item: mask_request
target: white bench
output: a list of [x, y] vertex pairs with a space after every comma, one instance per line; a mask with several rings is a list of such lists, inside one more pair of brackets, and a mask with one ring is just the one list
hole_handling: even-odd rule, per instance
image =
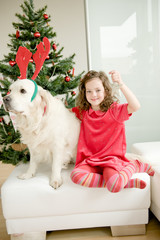
[[146, 181], [147, 185], [145, 189], [124, 189], [118, 193], [111, 193], [105, 188], [88, 188], [77, 185], [72, 182], [70, 178], [70, 173], [72, 168], [62, 171], [63, 181], [63, 185], [56, 190], [49, 185], [50, 167], [42, 165], [38, 168], [38, 171], [36, 177], [26, 180], [21, 180], [16, 177], [27, 170], [28, 166], [23, 164], [16, 167], [3, 185], [1, 190], [3, 214], [6, 220], [6, 223], [8, 234], [11, 234], [11, 239], [23, 240], [26, 239], [33, 239], [42, 240], [46, 239], [46, 231], [62, 230], [67, 229], [93, 228], [96, 227], [111, 226], [112, 236], [127, 235], [145, 234], [145, 226], [148, 222], [148, 210], [150, 206], [150, 177], [145, 173], [139, 173], [133, 175], [137, 177]]

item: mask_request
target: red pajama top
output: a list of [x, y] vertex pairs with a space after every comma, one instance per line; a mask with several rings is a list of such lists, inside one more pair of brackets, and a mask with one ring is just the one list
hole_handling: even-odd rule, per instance
[[95, 111], [91, 108], [87, 111], [80, 112], [78, 107], [72, 108], [72, 110], [81, 121], [81, 126], [77, 150], [76, 167], [80, 164], [88, 164], [92, 166], [111, 167], [118, 170], [127, 165], [129, 161], [125, 156], [126, 150], [126, 144], [125, 127], [124, 122], [129, 119], [130, 115], [128, 113], [127, 108], [128, 104], [121, 104], [113, 103], [107, 112]]

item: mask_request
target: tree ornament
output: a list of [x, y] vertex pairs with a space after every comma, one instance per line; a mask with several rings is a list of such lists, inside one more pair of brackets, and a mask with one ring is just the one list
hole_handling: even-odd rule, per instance
[[0, 122], [2, 122], [3, 118], [0, 118]]
[[34, 35], [34, 37], [38, 38], [42, 35], [38, 32], [35, 32]]
[[74, 92], [73, 90], [71, 93], [72, 96], [75, 96], [76, 94], [75, 90]]
[[16, 61], [14, 61], [10, 60], [9, 62], [10, 66], [12, 66], [13, 67], [16, 63]]
[[65, 79], [66, 82], [69, 82], [70, 81], [70, 77], [68, 76], [66, 76]]
[[72, 73], [72, 77], [74, 77], [74, 74], [75, 68], [73, 68]]
[[32, 58], [28, 61], [32, 63], [33, 63], [33, 59]]
[[46, 60], [48, 60], [50, 58], [49, 55], [47, 55]]
[[27, 145], [22, 143], [17, 143], [19, 144], [13, 143], [11, 146], [13, 150], [18, 151], [20, 152], [25, 150], [26, 148], [27, 150]]
[[55, 43], [52, 45], [52, 47], [56, 52], [57, 47]]
[[16, 38], [18, 39], [20, 37], [20, 33], [18, 29], [16, 32]]
[[44, 19], [48, 19], [48, 15], [46, 14], [43, 15]]

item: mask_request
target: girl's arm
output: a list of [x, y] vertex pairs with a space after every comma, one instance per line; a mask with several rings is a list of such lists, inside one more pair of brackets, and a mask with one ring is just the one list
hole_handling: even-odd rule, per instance
[[119, 84], [120, 88], [120, 89], [125, 97], [128, 103], [128, 107], [127, 109], [129, 114], [130, 114], [137, 111], [140, 107], [140, 104], [137, 98], [136, 97], [128, 87], [124, 84], [122, 80], [119, 72], [114, 70], [113, 70], [108, 73], [112, 75], [111, 76], [113, 82], [117, 82]]

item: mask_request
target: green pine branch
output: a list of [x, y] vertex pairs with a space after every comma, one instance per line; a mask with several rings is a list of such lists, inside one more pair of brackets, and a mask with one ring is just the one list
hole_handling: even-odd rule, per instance
[[[45, 61], [35, 81], [42, 87], [48, 91], [54, 96], [61, 94], [62, 100], [66, 105], [67, 109], [75, 106], [75, 92], [73, 95], [73, 92], [77, 87], [81, 78], [82, 72], [77, 76], [73, 75], [74, 61], [75, 54], [72, 54], [69, 58], [64, 58], [62, 53], [64, 48], [59, 46], [56, 40], [56, 33], [53, 29], [53, 27], [48, 24], [51, 20], [51, 16], [44, 17], [47, 12], [47, 6], [37, 10], [34, 9], [34, 0], [26, 0], [20, 6], [23, 12], [23, 14], [16, 13], [17, 21], [12, 23], [14, 29], [14, 33], [9, 33], [10, 41], [7, 45], [9, 50], [9, 54], [4, 55], [4, 59], [0, 61], [0, 72], [3, 77], [0, 81], [0, 91], [3, 97], [6, 95], [12, 82], [17, 80], [18, 76], [20, 76], [20, 71], [15, 61], [16, 56], [19, 46], [25, 47], [34, 54], [37, 50], [36, 46], [46, 37], [50, 40], [50, 44], [51, 46], [48, 58]], [[0, 153], [0, 161], [11, 163], [15, 165], [20, 162], [27, 162], [29, 159], [29, 153], [27, 150], [21, 151], [15, 151], [12, 147], [12, 143], [20, 143], [20, 133], [14, 129], [12, 121], [6, 124], [3, 116], [9, 115], [1, 105], [0, 112], [0, 143], [3, 147]], [[35, 62], [29, 62], [27, 70], [27, 77], [29, 80], [33, 76], [35, 69]], [[35, 32], [40, 32], [40, 37], [35, 37]], [[12, 60], [16, 64], [10, 66]], [[66, 77], [69, 77], [69, 81], [66, 81]], [[56, 47], [52, 45], [56, 43]]]

